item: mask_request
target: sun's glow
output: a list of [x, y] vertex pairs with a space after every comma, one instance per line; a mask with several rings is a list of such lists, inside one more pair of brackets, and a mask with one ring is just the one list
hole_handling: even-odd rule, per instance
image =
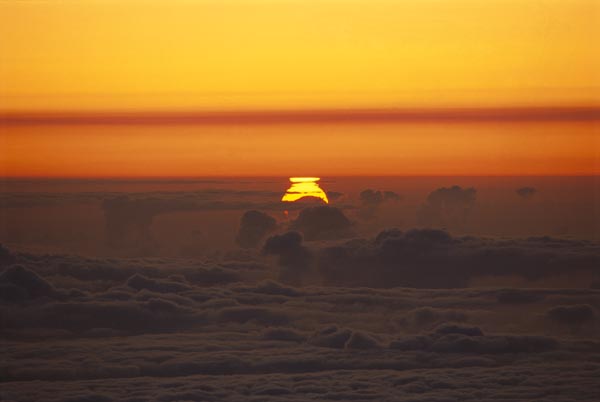
[[306, 197], [312, 197], [320, 199], [325, 203], [329, 203], [326, 193], [321, 189], [318, 182], [321, 179], [317, 177], [292, 177], [289, 179], [291, 184], [282, 198], [281, 201], [286, 202], [294, 202]]

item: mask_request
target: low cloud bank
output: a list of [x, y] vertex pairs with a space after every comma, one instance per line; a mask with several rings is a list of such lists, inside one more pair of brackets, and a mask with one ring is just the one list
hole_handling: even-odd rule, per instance
[[[303, 258], [295, 258], [290, 254], [280, 261], [280, 266], [306, 272], [311, 270], [318, 272], [324, 284], [342, 286], [444, 288], [468, 287], [473, 279], [481, 277], [520, 277], [527, 281], [538, 281], [561, 275], [574, 275], [581, 272], [594, 278], [600, 274], [600, 245], [586, 241], [559, 239], [547, 237], [535, 237], [520, 239], [500, 239], [477, 237], [454, 237], [444, 230], [430, 229], [414, 229], [406, 231], [393, 229], [383, 231], [371, 240], [357, 239], [335, 245], [313, 246], [309, 249], [304, 247], [298, 235], [287, 234], [267, 240], [267, 244], [288, 236], [294, 238], [293, 250], [302, 250]], [[309, 251], [313, 258], [305, 257]], [[512, 296], [506, 295], [507, 300]]]

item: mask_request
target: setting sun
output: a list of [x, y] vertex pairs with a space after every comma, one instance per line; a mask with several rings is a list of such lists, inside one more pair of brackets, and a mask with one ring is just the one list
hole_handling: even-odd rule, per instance
[[313, 177], [291, 177], [290, 180], [291, 185], [283, 196], [281, 201], [286, 202], [294, 202], [307, 197], [312, 197], [320, 199], [325, 203], [329, 203], [326, 193], [320, 188], [318, 182], [321, 178]]

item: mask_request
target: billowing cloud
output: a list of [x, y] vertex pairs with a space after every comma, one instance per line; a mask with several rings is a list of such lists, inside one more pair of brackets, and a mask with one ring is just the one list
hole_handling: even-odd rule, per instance
[[366, 189], [361, 192], [359, 196], [361, 204], [358, 214], [362, 219], [373, 219], [384, 203], [396, 202], [401, 199], [400, 195], [392, 191], [385, 191]]
[[0, 244], [0, 267], [4, 266], [9, 265], [15, 262], [15, 258], [13, 255], [4, 245]]
[[341, 209], [330, 206], [315, 206], [301, 210], [296, 220], [291, 223], [290, 229], [301, 232], [304, 236], [304, 239], [308, 241], [317, 240], [327, 240], [351, 237], [354, 235], [351, 222], [345, 215]]
[[279, 235], [275, 235], [267, 239], [263, 248], [263, 253], [269, 255], [275, 255], [279, 257], [278, 264], [281, 268], [280, 279], [286, 283], [301, 284], [308, 273], [309, 267], [313, 257], [308, 248], [302, 245], [303, 238], [301, 234], [297, 232], [292, 231]]
[[396, 229], [384, 231], [371, 240], [357, 240], [338, 245], [325, 247], [318, 250], [318, 268], [326, 284], [332, 285], [388, 287], [400, 286], [437, 288], [446, 287], [466, 287], [475, 277], [492, 276], [519, 276], [528, 280], [534, 280], [562, 274], [572, 274], [582, 270], [593, 276], [600, 265], [600, 246], [591, 242], [545, 238], [534, 238], [505, 240], [489, 238], [463, 237], [453, 237], [445, 231], [430, 229], [416, 229], [401, 231]]
[[352, 334], [352, 330], [339, 328], [335, 325], [334, 325], [319, 329], [310, 338], [308, 342], [312, 345], [321, 347], [342, 349], [351, 336]]
[[418, 221], [420, 225], [428, 227], [443, 228], [451, 230], [464, 230], [466, 226], [468, 218], [475, 204], [476, 198], [476, 190], [473, 188], [463, 188], [459, 186], [443, 187], [431, 192], [428, 196], [425, 203], [423, 203], [417, 213]]
[[49, 298], [58, 298], [59, 294], [53, 286], [34, 272], [20, 265], [15, 265], [9, 267], [0, 274], [0, 298], [9, 301], [24, 301], [30, 299], [35, 299], [44, 297]]
[[430, 334], [426, 335], [401, 338], [391, 342], [390, 348], [406, 351], [416, 350], [425, 351], [431, 351], [439, 353], [451, 353], [474, 354], [478, 355], [487, 354], [541, 353], [555, 350], [559, 348], [559, 343], [554, 339], [542, 336], [486, 336], [480, 328], [447, 324], [439, 327]]
[[138, 291], [145, 289], [153, 292], [162, 293], [175, 293], [184, 291], [189, 290], [189, 286], [178, 282], [165, 280], [159, 280], [148, 278], [140, 274], [136, 274], [127, 280], [127, 286], [128, 286]]
[[345, 328], [340, 328], [336, 325], [331, 325], [319, 329], [308, 339], [308, 343], [315, 346], [328, 348], [341, 349], [374, 349], [380, 346], [377, 340], [368, 333], [360, 331], [355, 331]]
[[406, 317], [414, 327], [418, 329], [431, 327], [437, 324], [448, 322], [464, 322], [468, 320], [468, 315], [462, 311], [454, 309], [443, 309], [427, 306], [423, 307], [417, 308], [409, 312]]
[[372, 206], [381, 204], [386, 201], [397, 201], [402, 198], [396, 193], [392, 191], [383, 191], [367, 189], [360, 193], [360, 200], [363, 205]]
[[[590, 242], [547, 238], [511, 239], [464, 238], [433, 230], [388, 230], [371, 239], [346, 241], [333, 247], [331, 242], [303, 243], [301, 234], [295, 232], [270, 237], [265, 243], [264, 252], [280, 257], [290, 268], [307, 257], [297, 268], [323, 266], [322, 255], [328, 255], [336, 265], [348, 258], [346, 268], [331, 286], [322, 286], [315, 277], [303, 288], [274, 281], [272, 268], [256, 250], [236, 249], [230, 254], [201, 261], [178, 258], [103, 258], [11, 252], [12, 262], [0, 270], [0, 285], [11, 285], [27, 296], [16, 301], [0, 299], [2, 358], [2, 399], [20, 401], [162, 401], [195, 400], [217, 401], [340, 400], [464, 400], [491, 401], [503, 399], [548, 398], [551, 392], [566, 400], [593, 400], [600, 390], [598, 364], [600, 326], [596, 325], [600, 294], [596, 289], [566, 288], [565, 280], [553, 288], [476, 287], [432, 289], [427, 283], [437, 284], [437, 274], [445, 268], [461, 279], [450, 284], [467, 284], [466, 276], [485, 274], [540, 277], [598, 269], [598, 245]], [[393, 283], [404, 284], [410, 277], [425, 288], [391, 287]], [[403, 267], [407, 263], [421, 273], [407, 273]], [[501, 258], [501, 264], [490, 266], [488, 258]]]
[[277, 226], [276, 219], [265, 213], [255, 210], [251, 210], [244, 213], [241, 219], [239, 231], [236, 237], [236, 243], [240, 246], [246, 248], [250, 248], [259, 246], [264, 237], [275, 230]]

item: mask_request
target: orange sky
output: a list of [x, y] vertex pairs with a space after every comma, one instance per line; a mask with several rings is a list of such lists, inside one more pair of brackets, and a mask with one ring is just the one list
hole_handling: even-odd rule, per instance
[[238, 125], [157, 125], [83, 126], [79, 125], [25, 126], [12, 127], [9, 134], [2, 136], [0, 167], [2, 176], [117, 177], [142, 176], [228, 176], [232, 175], [265, 176], [416, 175], [499, 175], [600, 174], [600, 140], [596, 122], [510, 123], [491, 122], [471, 124], [446, 124], [408, 123], [404, 124]]
[[[599, 6], [596, 0], [472, 0], [372, 1], [313, 0], [123, 1], [70, 0], [62, 1], [0, 1], [0, 174], [6, 176], [184, 176], [257, 174], [322, 175], [331, 174], [599, 174], [598, 109], [592, 109], [593, 120], [549, 122], [484, 121], [474, 127], [462, 118], [456, 123], [403, 121], [372, 124], [362, 121], [299, 125], [292, 121], [268, 127], [254, 122], [217, 127], [212, 124], [170, 127], [146, 121], [146, 127], [69, 121], [69, 116], [123, 115], [155, 116], [154, 110], [166, 114], [250, 111], [297, 111], [380, 110], [416, 110], [427, 115], [441, 108], [506, 110], [522, 107], [597, 107], [600, 91]], [[2, 115], [35, 116], [49, 112], [68, 117], [65, 122], [47, 127], [33, 121], [18, 126], [2, 124]]]

